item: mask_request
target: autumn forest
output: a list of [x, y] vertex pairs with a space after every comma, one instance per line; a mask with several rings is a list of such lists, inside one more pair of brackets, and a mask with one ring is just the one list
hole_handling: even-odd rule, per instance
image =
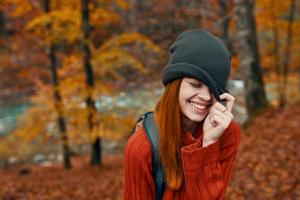
[[226, 192], [226, 199], [300, 199], [300, 134], [299, 129], [300, 95], [300, 1], [294, 0], [142, 0], [0, 0], [0, 199], [67, 199], [97, 199], [118, 200], [123, 198], [123, 154], [126, 143], [131, 134], [134, 123], [142, 113], [153, 110], [164, 89], [161, 80], [161, 71], [168, 61], [170, 46], [183, 30], [201, 28], [220, 38], [231, 54], [231, 72], [227, 86], [228, 90], [236, 99], [233, 109], [234, 118], [242, 128], [241, 143]]

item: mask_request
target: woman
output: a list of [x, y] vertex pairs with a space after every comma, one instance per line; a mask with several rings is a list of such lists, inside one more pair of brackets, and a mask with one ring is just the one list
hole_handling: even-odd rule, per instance
[[[154, 113], [154, 118], [159, 131], [159, 157], [164, 173], [165, 188], [162, 200], [172, 199], [203, 200], [224, 199], [226, 188], [237, 152], [240, 140], [240, 128], [233, 120], [232, 109], [235, 98], [225, 91], [225, 87], [230, 71], [230, 55], [220, 40], [204, 30], [196, 29], [183, 32], [169, 49], [171, 54], [168, 64], [163, 70], [162, 79], [165, 90], [156, 106]], [[151, 149], [143, 127], [139, 127], [129, 139], [125, 149], [124, 170], [124, 200], [155, 200], [155, 188], [152, 173], [151, 160]], [[221, 104], [220, 101], [225, 101], [226, 105]]]

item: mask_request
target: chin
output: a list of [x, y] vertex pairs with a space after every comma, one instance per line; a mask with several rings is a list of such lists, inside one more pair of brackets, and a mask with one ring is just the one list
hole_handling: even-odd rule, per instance
[[191, 114], [187, 114], [186, 117], [190, 120], [194, 122], [202, 122], [206, 117], [206, 115], [201, 115]]

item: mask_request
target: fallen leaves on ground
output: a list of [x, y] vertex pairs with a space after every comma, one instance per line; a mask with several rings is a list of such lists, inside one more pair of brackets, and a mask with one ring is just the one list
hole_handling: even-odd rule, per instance
[[266, 111], [255, 119], [252, 125], [247, 128], [243, 131], [241, 143], [231, 180], [230, 185], [227, 190], [227, 195], [229, 199], [281, 199], [300, 199], [300, 142], [300, 103], [299, 103], [283, 111], [271, 109]]
[[74, 157], [72, 161], [73, 168], [69, 170], [65, 170], [61, 165], [46, 167], [29, 164], [12, 168], [7, 170], [0, 170], [0, 200], [19, 200], [23, 199], [30, 200], [106, 200], [122, 200], [122, 159], [121, 155], [105, 155], [103, 162], [103, 166], [89, 166], [89, 161], [87, 156], [81, 157]]
[[[227, 199], [279, 199], [300, 199], [300, 156], [299, 152], [300, 148], [300, 125], [299, 121], [300, 111], [300, 103], [282, 111], [271, 109], [267, 110], [253, 121], [252, 125], [243, 130], [241, 143], [228, 188], [227, 189]], [[74, 167], [70, 170], [64, 170], [61, 165], [57, 165], [49, 167], [45, 167], [29, 164], [18, 166], [5, 170], [0, 170], [0, 199], [4, 200], [21, 199], [58, 200], [117, 200], [122, 199], [122, 188], [123, 184], [122, 169], [122, 153], [115, 155], [105, 155], [103, 160], [104, 164], [102, 167], [92, 167], [88, 165], [88, 157], [74, 157], [72, 161]]]

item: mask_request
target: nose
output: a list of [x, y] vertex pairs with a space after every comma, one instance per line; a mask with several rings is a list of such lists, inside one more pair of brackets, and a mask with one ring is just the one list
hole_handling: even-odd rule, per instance
[[197, 97], [204, 101], [210, 101], [211, 99], [211, 94], [209, 90], [210, 89], [206, 89], [204, 90], [203, 90], [199, 92], [198, 91]]

